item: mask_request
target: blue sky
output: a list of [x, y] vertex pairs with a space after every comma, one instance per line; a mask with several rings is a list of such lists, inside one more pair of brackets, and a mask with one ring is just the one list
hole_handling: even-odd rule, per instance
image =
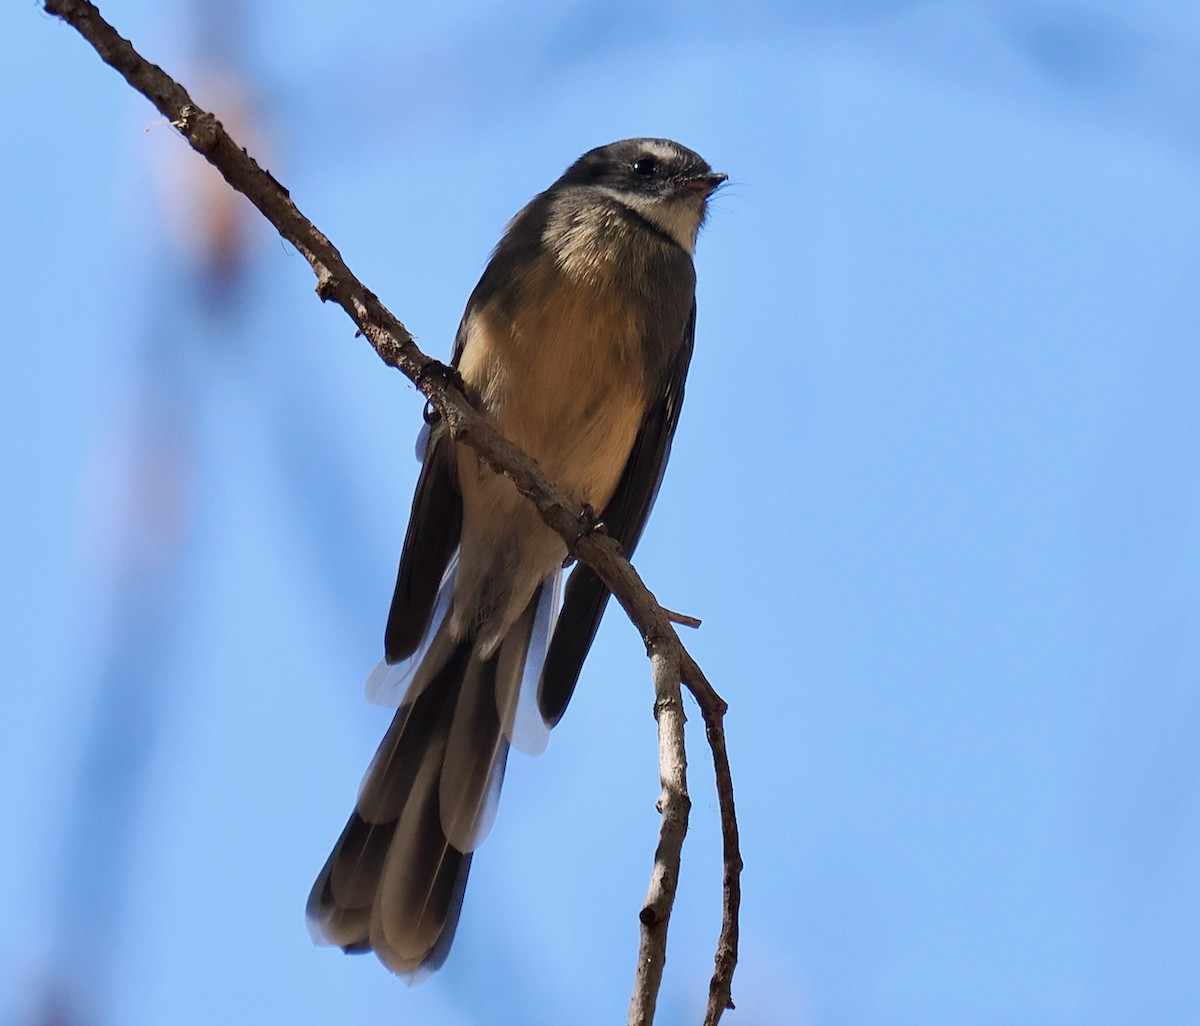
[[[1200, 11], [1187, 3], [870, 3], [730, 8], [708, 3], [479, 5], [257, 5], [228, 61], [254, 93], [256, 151], [431, 355], [446, 355], [465, 300], [509, 216], [586, 148], [629, 135], [672, 135], [731, 175], [699, 244], [697, 348], [671, 467], [636, 563], [664, 604], [704, 618], [688, 643], [732, 708], [727, 721], [746, 860], [741, 956], [729, 1022], [758, 1026], [1052, 1026], [1200, 1022], [1200, 236]], [[10, 683], [0, 730], [0, 1016], [26, 1020], [56, 977], [96, 1023], [607, 1023], [624, 1018], [657, 822], [652, 689], [637, 633], [615, 612], [606, 618], [573, 704], [542, 757], [512, 759], [495, 830], [475, 861], [457, 946], [442, 973], [410, 990], [374, 962], [311, 947], [302, 908], [388, 717], [362, 699], [362, 682], [376, 659], [413, 483], [420, 397], [321, 303], [302, 258], [252, 221], [242, 290], [212, 305], [186, 284], [194, 156], [75, 34], [27, 5], [4, 10], [7, 356], [0, 380], [0, 627]], [[697, 714], [689, 745], [694, 806], [658, 1021], [698, 1022], [719, 922], [719, 831]], [[218, 79], [196, 67], [197, 16], [180, 5], [104, 5], [117, 27], [224, 116]], [[157, 518], [129, 520], [131, 480]]]

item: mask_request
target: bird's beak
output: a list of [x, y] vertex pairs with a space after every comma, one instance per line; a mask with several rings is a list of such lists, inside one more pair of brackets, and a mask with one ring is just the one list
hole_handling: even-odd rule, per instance
[[700, 193], [707, 197], [719, 186], [728, 179], [728, 175], [724, 173], [711, 173], [695, 176], [684, 183], [683, 187], [689, 191]]

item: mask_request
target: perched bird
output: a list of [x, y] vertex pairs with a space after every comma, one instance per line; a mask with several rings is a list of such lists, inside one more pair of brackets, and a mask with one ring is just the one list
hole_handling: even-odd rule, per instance
[[[491, 828], [510, 744], [537, 753], [566, 708], [610, 593], [584, 564], [571, 571], [560, 608], [558, 591], [568, 548], [510, 481], [484, 467], [470, 448], [452, 441], [436, 416], [424, 435], [423, 458], [384, 639], [385, 657], [367, 684], [374, 697], [398, 699], [398, 711], [367, 772], [353, 813], [312, 889], [306, 912], [314, 938], [352, 952], [373, 951], [389, 969], [414, 981], [443, 964], [453, 938], [473, 853]], [[606, 530], [632, 554], [659, 489], [680, 411], [696, 322], [693, 252], [711, 193], [726, 179], [691, 150], [666, 139], [630, 139], [588, 151], [512, 220], [467, 304], [451, 358], [471, 402], [504, 435], [531, 456], [582, 512], [598, 515]]]

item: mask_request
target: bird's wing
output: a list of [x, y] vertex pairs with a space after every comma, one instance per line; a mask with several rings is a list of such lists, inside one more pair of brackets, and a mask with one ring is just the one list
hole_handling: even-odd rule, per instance
[[[368, 682], [368, 694], [380, 704], [397, 705], [403, 699], [404, 687], [447, 608], [453, 591], [453, 580], [462, 522], [462, 503], [453, 444], [435, 411], [428, 405], [425, 426], [418, 441], [418, 457], [422, 459], [422, 469], [416, 487], [384, 637], [385, 657]], [[450, 366], [457, 369], [466, 342], [467, 322], [465, 316], [456, 333]]]
[[[666, 385], [659, 399], [648, 407], [616, 491], [601, 515], [608, 534], [620, 542], [627, 556], [632, 556], [660, 488], [682, 404], [686, 376], [693, 349], [696, 311], [694, 300], [682, 341], [666, 372]], [[538, 705], [542, 716], [551, 727], [558, 722], [567, 706], [610, 594], [591, 568], [581, 563], [572, 571], [565, 588], [565, 595], [546, 656], [538, 692]]]
[[439, 593], [458, 547], [461, 530], [462, 505], [452, 444], [443, 425], [435, 424], [429, 434], [421, 472], [416, 488], [384, 637], [385, 665], [395, 665], [414, 655], [428, 635]]

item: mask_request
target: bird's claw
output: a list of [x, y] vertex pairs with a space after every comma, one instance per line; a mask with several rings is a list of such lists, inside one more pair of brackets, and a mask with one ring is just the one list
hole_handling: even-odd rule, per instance
[[[603, 520], [598, 518], [591, 504], [584, 503], [576, 518], [579, 529], [571, 546], [572, 552], [577, 544], [584, 538], [593, 534], [607, 535], [607, 528]], [[562, 564], [564, 570], [576, 561], [576, 557], [569, 552]]]
[[445, 385], [453, 386], [465, 392], [465, 383], [457, 367], [443, 363], [437, 360], [429, 360], [418, 373], [418, 379], [422, 381], [434, 379], [438, 379]]
[[[465, 383], [459, 371], [456, 367], [434, 360], [429, 360], [418, 373], [418, 383], [430, 380], [437, 379], [445, 386], [453, 386], [465, 394]], [[425, 422], [432, 427], [440, 420], [440, 414], [430, 399], [426, 404], [423, 415]]]
[[584, 503], [577, 517], [580, 530], [576, 538], [576, 542], [592, 534], [607, 534], [606, 524], [599, 518], [590, 504]]

